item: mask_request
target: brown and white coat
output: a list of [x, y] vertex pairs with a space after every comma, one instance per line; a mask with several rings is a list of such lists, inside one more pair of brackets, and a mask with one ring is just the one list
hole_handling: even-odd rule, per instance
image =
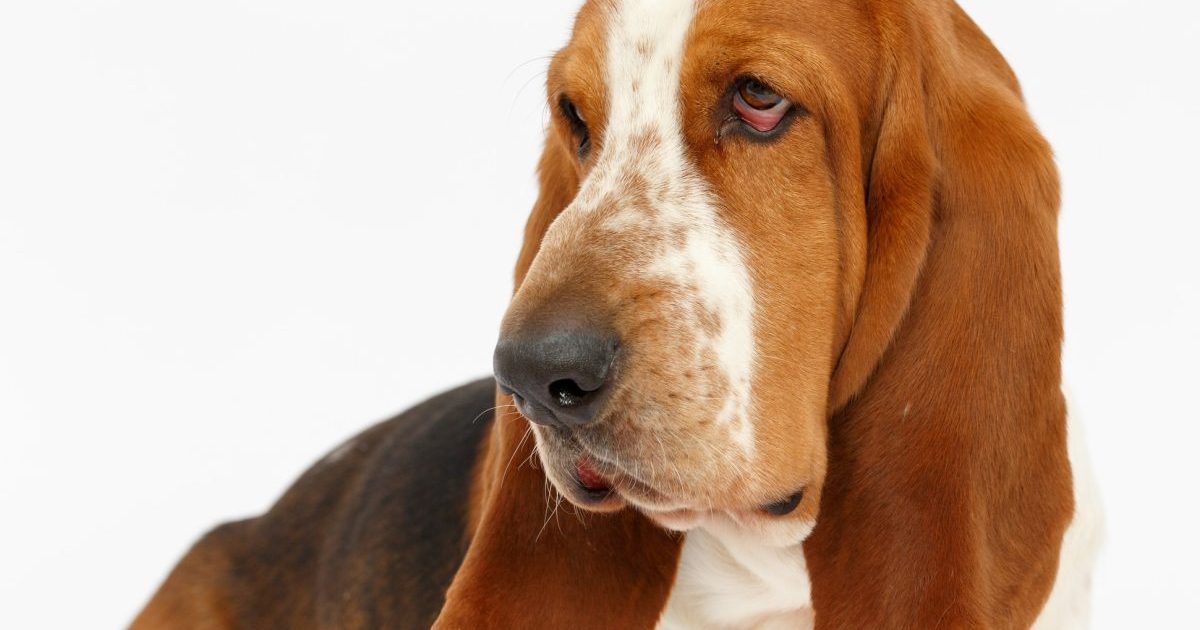
[[[1061, 299], [1056, 230], [1059, 184], [1049, 148], [1028, 116], [1015, 78], [997, 50], [955, 3], [941, 0], [774, 0], [595, 0], [580, 10], [570, 42], [551, 62], [547, 88], [553, 115], [539, 168], [541, 193], [529, 219], [501, 344], [569, 321], [606, 331], [619, 341], [602, 403], [583, 426], [530, 425], [528, 402], [495, 391], [495, 420], [477, 423], [490, 381], [433, 401], [355, 440], [311, 470], [270, 514], [210, 533], [181, 564], [134, 626], [226, 627], [279, 619], [313, 627], [570, 628], [1067, 628], [1087, 625], [1089, 572], [1098, 535], [1097, 507], [1077, 434], [1069, 429], [1060, 385]], [[747, 81], [771, 88], [789, 107], [767, 132], [734, 105]], [[289, 602], [274, 618], [246, 593]], [[604, 496], [592, 496], [580, 477], [604, 480]], [[285, 531], [291, 547], [263, 555]], [[425, 482], [393, 480], [401, 469]], [[784, 512], [763, 508], [792, 500]], [[303, 528], [292, 521], [315, 510]]]

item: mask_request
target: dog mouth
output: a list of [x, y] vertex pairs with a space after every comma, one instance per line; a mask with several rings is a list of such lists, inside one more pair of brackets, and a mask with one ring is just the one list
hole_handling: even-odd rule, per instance
[[574, 473], [576, 484], [591, 497], [600, 500], [605, 498], [613, 492], [613, 487], [606, 477], [598, 471], [593, 459], [586, 455], [582, 455], [576, 460]]
[[562, 462], [561, 469], [569, 480], [565, 487], [560, 489], [568, 499], [582, 507], [595, 511], [606, 512], [619, 510], [629, 504], [639, 508], [653, 507], [667, 502], [665, 497], [643, 481], [632, 476], [613, 463], [591, 453], [580, 445], [576, 444], [567, 460]]
[[593, 451], [576, 440], [571, 440], [569, 447], [561, 450], [552, 447], [541, 454], [551, 461], [560, 462], [555, 468], [560, 474], [554, 475], [566, 483], [556, 484], [567, 499], [585, 509], [601, 512], [610, 512], [631, 506], [648, 515], [689, 512], [688, 506], [673, 496], [658, 489], [652, 480], [644, 478], [630, 471], [628, 467], [620, 464], [606, 450]]
[[[780, 500], [761, 504], [736, 507], [716, 508], [679, 500], [660, 491], [650, 484], [626, 471], [622, 466], [606, 457], [605, 452], [594, 452], [572, 439], [569, 445], [561, 443], [539, 454], [548, 461], [557, 461], [558, 465], [554, 467], [560, 474], [551, 476], [565, 482], [555, 484], [567, 499], [578, 506], [593, 512], [616, 512], [628, 506], [635, 508], [661, 527], [678, 532], [688, 531], [722, 517], [742, 523], [786, 522], [779, 520], [795, 511], [803, 499], [803, 490], [799, 490]], [[794, 537], [789, 534], [783, 537], [791, 541]]]

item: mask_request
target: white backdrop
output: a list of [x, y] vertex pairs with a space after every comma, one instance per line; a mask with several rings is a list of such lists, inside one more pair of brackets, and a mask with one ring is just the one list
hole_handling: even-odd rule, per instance
[[[541, 99], [545, 57], [565, 40], [575, 3], [545, 0], [447, 2], [278, 0], [186, 2], [155, 0], [1, 0], [0, 28], [0, 628], [115, 628], [125, 624], [192, 540], [218, 521], [260, 512], [309, 464], [342, 438], [432, 393], [487, 372], [523, 221], [535, 193], [532, 176], [546, 111]], [[1120, 0], [969, 0], [965, 6], [1016, 67], [1034, 115], [1057, 150], [1065, 188], [1062, 234], [1067, 306], [1066, 367], [1075, 413], [1085, 418], [1107, 509], [1109, 538], [1096, 583], [1096, 628], [1196, 628], [1194, 600], [1200, 589], [1196, 496], [1200, 415], [1192, 395], [1198, 380], [1200, 302], [1197, 203], [1200, 25], [1195, 4]]]

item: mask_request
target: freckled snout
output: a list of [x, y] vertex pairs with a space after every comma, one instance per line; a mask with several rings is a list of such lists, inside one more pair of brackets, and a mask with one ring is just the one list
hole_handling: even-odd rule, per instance
[[494, 352], [494, 373], [502, 390], [511, 394], [523, 415], [541, 425], [563, 428], [575, 428], [593, 423], [611, 388], [608, 384], [618, 347], [618, 340], [615, 334], [575, 323], [539, 326], [537, 330], [516, 330], [502, 335]]

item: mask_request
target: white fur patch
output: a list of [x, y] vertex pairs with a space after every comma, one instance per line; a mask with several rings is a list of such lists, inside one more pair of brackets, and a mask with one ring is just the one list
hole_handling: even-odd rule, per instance
[[1068, 413], [1068, 447], [1073, 476], [1075, 500], [1075, 513], [1063, 539], [1057, 576], [1051, 594], [1032, 628], [1034, 630], [1075, 630], [1089, 627], [1091, 606], [1091, 582], [1096, 557], [1103, 538], [1103, 517], [1098, 491], [1080, 422]]
[[[582, 227], [584, 218], [604, 211], [599, 228], [618, 233], [624, 242], [641, 246], [630, 268], [646, 279], [660, 279], [691, 293], [686, 316], [673, 325], [694, 341], [695, 360], [710, 352], [725, 380], [716, 419], [747, 458], [753, 453], [755, 438], [750, 409], [752, 373], [755, 360], [754, 303], [751, 278], [735, 234], [719, 215], [716, 202], [699, 172], [686, 155], [681, 123], [680, 74], [686, 37], [695, 9], [694, 0], [618, 0], [609, 15], [605, 77], [609, 100], [609, 113], [601, 153], [575, 199], [547, 231], [546, 244]], [[625, 203], [636, 178], [643, 182], [641, 203]], [[703, 327], [702, 321], [717, 322], [716, 332]]]
[[[685, 541], [675, 583], [657, 628], [661, 630], [750, 629], [786, 628], [796, 630], [812, 628], [814, 623], [809, 578], [802, 546], [799, 542], [780, 547], [767, 545], [751, 531], [728, 527], [703, 528], [689, 532]], [[812, 528], [806, 524], [799, 536], [802, 540]]]
[[[811, 530], [811, 524], [786, 536], [795, 544], [773, 547], [772, 535], [722, 518], [688, 532], [682, 552], [676, 580], [657, 630], [808, 629], [814, 624], [810, 582], [801, 543]], [[1055, 586], [1031, 630], [1081, 630], [1090, 627], [1091, 582], [1097, 554], [1103, 538], [1103, 517], [1098, 493], [1080, 422], [1068, 416], [1069, 453], [1074, 477], [1075, 515], [1064, 536]]]

